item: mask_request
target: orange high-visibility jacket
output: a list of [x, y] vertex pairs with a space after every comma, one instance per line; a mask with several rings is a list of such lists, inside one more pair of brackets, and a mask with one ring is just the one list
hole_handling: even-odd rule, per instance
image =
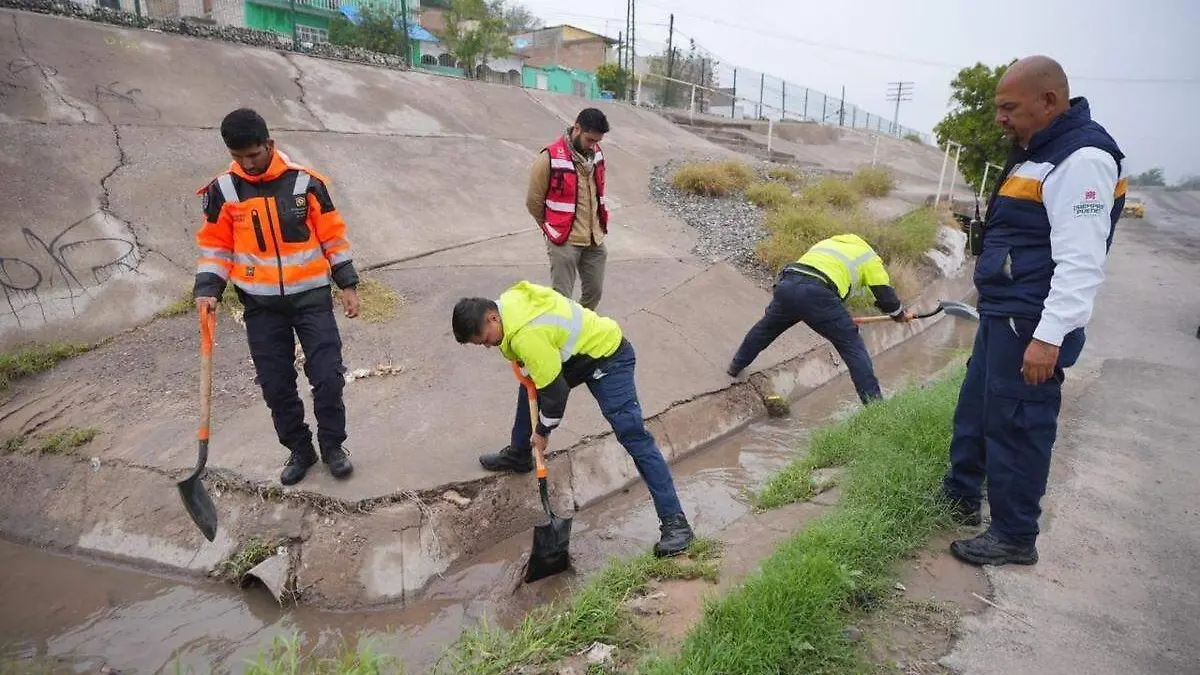
[[197, 264], [195, 291], [197, 297], [220, 297], [229, 281], [246, 294], [261, 298], [289, 296], [327, 286], [333, 281], [341, 288], [353, 287], [359, 281], [350, 254], [345, 224], [332, 202], [324, 178], [312, 170], [294, 163], [282, 152], [277, 149], [267, 170], [257, 177], [246, 174], [237, 162], [231, 162], [230, 168], [196, 193], [201, 195], [206, 221], [195, 236], [200, 252]]

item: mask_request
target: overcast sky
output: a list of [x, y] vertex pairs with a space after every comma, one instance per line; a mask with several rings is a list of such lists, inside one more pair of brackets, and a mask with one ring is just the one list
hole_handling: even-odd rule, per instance
[[[949, 83], [959, 68], [980, 61], [992, 66], [1028, 54], [1043, 53], [1059, 60], [1067, 71], [1073, 96], [1087, 96], [1095, 119], [1111, 132], [1126, 154], [1130, 173], [1162, 165], [1170, 181], [1200, 172], [1200, 40], [1200, 2], [1193, 0], [1147, 0], [1138, 4], [1114, 0], [1010, 0], [1002, 4], [952, 0], [637, 0], [638, 54], [661, 51], [666, 43], [668, 15], [674, 11], [677, 36], [691, 37], [726, 64], [765, 73], [838, 96], [844, 84], [847, 101], [891, 119], [894, 105], [885, 100], [889, 81], [913, 81], [913, 101], [901, 104], [900, 123], [928, 133], [948, 110]], [[518, 0], [550, 25], [564, 22], [615, 37], [624, 27], [626, 0]]]

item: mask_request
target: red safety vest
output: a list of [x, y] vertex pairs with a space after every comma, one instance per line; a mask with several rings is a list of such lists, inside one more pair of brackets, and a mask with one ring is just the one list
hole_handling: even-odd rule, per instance
[[[543, 231], [552, 244], [561, 245], [567, 241], [575, 220], [578, 182], [578, 177], [566, 136], [562, 136], [543, 150], [549, 153], [551, 166], [549, 186], [545, 201]], [[594, 174], [597, 188], [598, 216], [602, 231], [607, 234], [608, 216], [605, 193], [605, 163], [601, 149], [598, 144], [595, 148]]]

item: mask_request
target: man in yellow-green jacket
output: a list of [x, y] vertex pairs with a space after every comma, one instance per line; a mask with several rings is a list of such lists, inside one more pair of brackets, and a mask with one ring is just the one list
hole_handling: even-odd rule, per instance
[[904, 311], [880, 257], [865, 240], [855, 234], [842, 234], [819, 241], [796, 262], [787, 265], [781, 272], [765, 314], [748, 332], [726, 372], [736, 378], [755, 358], [786, 330], [801, 321], [832, 343], [846, 364], [859, 397], [864, 404], [882, 396], [867, 349], [844, 303], [852, 294], [869, 292], [874, 296], [876, 306], [898, 322], [912, 321], [912, 313]]
[[527, 396], [520, 388], [510, 445], [499, 452], [480, 456], [480, 462], [487, 470], [526, 473], [535, 468], [531, 451], [536, 444], [544, 453], [549, 435], [561, 423], [570, 389], [585, 383], [622, 446], [626, 449], [647, 486], [660, 521], [660, 538], [653, 550], [658, 557], [682, 553], [694, 538], [675, 490], [669, 466], [645, 425], [635, 386], [635, 351], [614, 320], [601, 316], [549, 288], [521, 280], [496, 298], [461, 298], [453, 309], [452, 327], [457, 343], [498, 347], [506, 360], [518, 362], [537, 388], [538, 424], [531, 430]]

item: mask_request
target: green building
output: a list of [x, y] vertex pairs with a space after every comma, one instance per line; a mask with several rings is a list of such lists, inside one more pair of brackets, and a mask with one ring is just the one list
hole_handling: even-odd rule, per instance
[[600, 98], [600, 92], [595, 73], [572, 69], [561, 66], [534, 66], [524, 65], [522, 75], [524, 88], [543, 90], [573, 95], [585, 98], [594, 99]]
[[[340, 15], [355, 21], [358, 7], [367, 6], [400, 14], [402, 5], [400, 0], [360, 0], [356, 2], [347, 2], [343, 0], [244, 0], [244, 20], [247, 28], [272, 32], [288, 38], [292, 37], [293, 11], [295, 18], [296, 36], [303, 42], [320, 43], [327, 42], [331, 21]], [[417, 24], [421, 0], [406, 0], [409, 16], [410, 36]]]

